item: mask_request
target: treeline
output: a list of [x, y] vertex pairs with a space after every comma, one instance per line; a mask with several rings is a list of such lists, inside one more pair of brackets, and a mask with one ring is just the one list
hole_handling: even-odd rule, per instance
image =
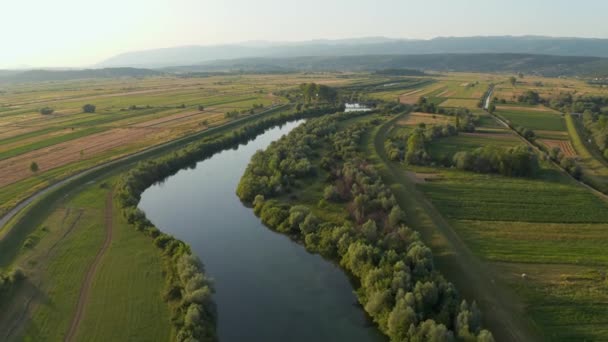
[[407, 134], [387, 139], [385, 142], [385, 149], [390, 160], [397, 161], [404, 161], [413, 165], [426, 165], [435, 162], [427, 150], [428, 144], [440, 138], [458, 135], [458, 131], [470, 132], [474, 132], [477, 118], [468, 113], [462, 120], [460, 115], [455, 115], [455, 125], [449, 124], [435, 125], [427, 126], [423, 123], [413, 131]]
[[406, 161], [411, 164], [416, 165], [423, 165], [431, 161], [431, 157], [427, 150], [427, 144], [437, 138], [457, 135], [458, 132], [454, 125], [435, 125], [428, 128], [425, 126], [418, 127], [412, 132], [403, 136], [387, 139], [384, 146], [389, 159], [393, 161]]
[[535, 175], [539, 169], [539, 164], [535, 153], [528, 146], [522, 145], [506, 149], [491, 145], [487, 145], [476, 149], [472, 151], [461, 151], [456, 153], [453, 158], [453, 166], [459, 169], [469, 171], [480, 173], [498, 173], [505, 176], [514, 177], [530, 177]]
[[189, 246], [169, 235], [162, 233], [146, 218], [145, 213], [137, 207], [142, 193], [146, 188], [180, 170], [214, 154], [219, 151], [250, 140], [267, 129], [291, 120], [322, 115], [333, 112], [336, 108], [327, 106], [311, 109], [306, 111], [285, 113], [258, 120], [223, 134], [212, 135], [200, 141], [189, 144], [184, 148], [164, 157], [139, 163], [120, 178], [116, 185], [115, 194], [121, 207], [122, 215], [138, 230], [143, 232], [154, 239], [154, 244], [163, 251], [167, 279], [165, 298], [172, 310], [172, 322], [177, 332], [177, 341], [217, 341], [216, 324], [217, 318], [215, 306], [211, 298], [213, 290], [212, 284], [205, 275], [203, 265], [192, 253]]
[[588, 132], [592, 141], [602, 154], [604, 158], [608, 159], [608, 97], [600, 96], [579, 96], [575, 98], [571, 93], [562, 93], [548, 101], [549, 106], [564, 113], [575, 113], [582, 114], [583, 125]]
[[[253, 204], [255, 214], [259, 216], [264, 224], [305, 244], [307, 249], [337, 262], [357, 280], [356, 294], [364, 309], [378, 325], [379, 329], [394, 341], [450, 341], [456, 338], [460, 340], [493, 341], [492, 334], [481, 328], [481, 315], [475, 304], [469, 305], [460, 299], [455, 288], [435, 270], [431, 250], [422, 243], [418, 234], [404, 225], [404, 215], [389, 188], [385, 186], [374, 168], [362, 158], [358, 146], [364, 133], [378, 122], [371, 122], [354, 124], [342, 130], [338, 130], [338, 123], [345, 115], [334, 116], [311, 120], [255, 155], [248, 166], [236, 191], [243, 201]], [[315, 208], [304, 205], [290, 205], [276, 198], [288, 194], [293, 200], [298, 198], [299, 180], [318, 176], [327, 174], [325, 191], [316, 206], [326, 208], [329, 202], [336, 202], [347, 208], [348, 216], [341, 223], [327, 221], [315, 214]]]
[[592, 140], [596, 146], [602, 153], [604, 158], [608, 159], [608, 113], [601, 114], [597, 113], [594, 114], [591, 110], [586, 110], [583, 114], [582, 118], [584, 126], [589, 132]]

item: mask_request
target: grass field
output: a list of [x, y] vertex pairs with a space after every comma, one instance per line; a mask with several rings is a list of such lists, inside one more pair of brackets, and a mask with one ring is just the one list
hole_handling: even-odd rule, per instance
[[[28, 285], [21, 288], [9, 305], [13, 308], [0, 317], [1, 330], [12, 335], [3, 338], [31, 340], [63, 340], [72, 320], [85, 274], [105, 239], [104, 213], [107, 195], [113, 179], [101, 179], [96, 182], [74, 188], [40, 211], [28, 214], [29, 219], [16, 224], [34, 225], [34, 229], [26, 236], [11, 239], [19, 246], [11, 253], [2, 253], [2, 266], [18, 266], [25, 270]], [[95, 276], [89, 302], [76, 336], [87, 336], [87, 340], [112, 340], [128, 336], [145, 340], [170, 339], [169, 310], [161, 295], [164, 285], [164, 279], [160, 251], [152, 244], [150, 239], [128, 225], [121, 215], [114, 215], [113, 241], [101, 260], [99, 271]], [[25, 308], [20, 303], [29, 303]], [[15, 255], [12, 260], [5, 257]], [[21, 229], [17, 226], [11, 229]]]
[[453, 136], [440, 139], [434, 141], [429, 144], [428, 151], [431, 156], [437, 160], [441, 160], [445, 158], [452, 158], [454, 154], [460, 151], [471, 151], [477, 148], [490, 144], [489, 137], [491, 140], [491, 144], [500, 147], [504, 147], [504, 148], [516, 146], [523, 143], [514, 135], [507, 133], [503, 133], [499, 131], [501, 133], [461, 133], [457, 136]]
[[500, 109], [495, 112], [510, 121], [512, 124], [533, 130], [556, 131], [565, 131], [566, 129], [564, 118], [558, 113], [547, 112], [522, 109]]
[[[81, 80], [4, 86], [0, 102], [0, 189], [0, 214], [5, 212], [16, 203], [37, 190], [79, 171], [118, 157], [220, 125], [228, 121], [224, 114], [229, 111], [243, 111], [242, 117], [248, 115], [253, 106], [261, 104], [267, 108], [273, 104], [284, 103], [286, 99], [276, 96], [276, 92], [310, 81], [332, 85], [369, 81], [370, 76], [358, 76], [339, 78], [333, 74], [315, 75], [292, 74], [288, 75], [234, 75], [194, 78], [160, 77], [136, 79]], [[98, 107], [95, 113], [82, 113], [81, 106], [90, 102]], [[40, 114], [39, 109], [48, 106], [56, 111], [48, 116]], [[36, 162], [39, 169], [36, 173], [29, 170], [31, 162]], [[265, 109], [257, 108], [253, 112], [259, 112]], [[199, 105], [205, 106], [203, 111], [199, 110]]]
[[[608, 242], [608, 204], [546, 163], [542, 163], [542, 172], [533, 179], [510, 178], [497, 175], [486, 175], [441, 168], [409, 168], [414, 172], [422, 172], [433, 175], [428, 181], [418, 181], [416, 186], [450, 224], [471, 251], [493, 269], [498, 277], [514, 291], [526, 303], [525, 316], [530, 318], [544, 339], [554, 341], [589, 340], [604, 340], [608, 338], [608, 330], [604, 328], [608, 318], [605, 268], [608, 264], [608, 253], [605, 248]], [[487, 144], [504, 144], [497, 136], [484, 134], [474, 139], [460, 136], [440, 139], [431, 146], [432, 153], [446, 153]], [[521, 120], [529, 123], [538, 120], [520, 116]], [[530, 112], [530, 117], [539, 114]]]
[[569, 136], [570, 136], [572, 144], [578, 156], [577, 160], [583, 169], [583, 179], [596, 188], [603, 192], [608, 192], [608, 164], [594, 146], [585, 141], [582, 135], [584, 130], [580, 121], [569, 115], [566, 115], [565, 119]]

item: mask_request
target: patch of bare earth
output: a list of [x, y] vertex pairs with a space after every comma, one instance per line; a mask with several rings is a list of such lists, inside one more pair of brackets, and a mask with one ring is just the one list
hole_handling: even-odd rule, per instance
[[0, 161], [0, 187], [13, 183], [31, 176], [30, 164], [35, 161], [39, 166], [38, 174], [67, 164], [82, 160], [84, 158], [91, 158], [111, 149], [137, 142], [150, 138], [158, 133], [143, 129], [116, 128], [101, 133], [95, 134], [50, 146], [9, 158]]
[[432, 114], [416, 112], [415, 113], [411, 113], [407, 115], [402, 119], [397, 122], [398, 125], [407, 126], [413, 126], [417, 125], [421, 123], [430, 124], [438, 124], [447, 123], [453, 120], [453, 118], [446, 116], [438, 114]]
[[539, 141], [550, 149], [554, 148], [555, 147], [559, 147], [564, 156], [569, 157], [574, 157], [578, 156], [570, 141], [566, 140], [541, 139]]

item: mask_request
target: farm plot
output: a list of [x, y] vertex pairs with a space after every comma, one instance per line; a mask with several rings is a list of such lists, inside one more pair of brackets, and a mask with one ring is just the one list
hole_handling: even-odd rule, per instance
[[416, 126], [422, 123], [430, 125], [454, 123], [454, 117], [438, 114], [432, 114], [415, 112], [413, 113], [407, 114], [404, 118], [397, 121], [397, 125], [404, 126]]
[[118, 128], [101, 133], [95, 134], [43, 148], [0, 161], [0, 187], [13, 183], [31, 176], [30, 163], [37, 162], [39, 169], [37, 172], [42, 173], [60, 166], [86, 159], [93, 157], [103, 152], [130, 144], [141, 142], [145, 139], [150, 140], [156, 140], [160, 138], [157, 134], [144, 130], [134, 129]]
[[[478, 104], [479, 100], [471, 99], [463, 99], [447, 98], [449, 99], [441, 103], [442, 108], [443, 107], [452, 107], [459, 108], [461, 107], [471, 109], [476, 109]], [[440, 94], [438, 97], [442, 97]]]
[[460, 133], [456, 136], [447, 137], [435, 140], [430, 143], [428, 149], [429, 154], [434, 158], [438, 160], [451, 159], [458, 151], [470, 151], [491, 144], [497, 146], [506, 148], [516, 146], [523, 143], [518, 138], [518, 137], [508, 132], [502, 133]]
[[[605, 248], [608, 243], [608, 204], [547, 164], [541, 163], [541, 172], [534, 178], [510, 178], [497, 175], [481, 174], [446, 169], [426, 168], [424, 172], [436, 174], [431, 181], [418, 182], [417, 186], [434, 205], [474, 253], [498, 271], [499, 277], [512, 287], [525, 302], [527, 315], [534, 321], [545, 339], [559, 341], [582, 340], [604, 340], [608, 338], [608, 330], [603, 328], [608, 320], [607, 300], [608, 296], [605, 291], [605, 268], [608, 264], [608, 253]], [[496, 138], [489, 136], [478, 136], [476, 144], [492, 143]], [[465, 141], [454, 141], [458, 150], [475, 146]], [[556, 139], [555, 143], [570, 143]], [[571, 329], [582, 325], [585, 329]], [[448, 143], [443, 149], [450, 148]]]
[[565, 140], [540, 139], [539, 141], [549, 149], [551, 149], [555, 147], [558, 147], [565, 157], [575, 157], [578, 155], [577, 154], [574, 148], [570, 142], [571, 141]]
[[519, 110], [510, 109], [505, 109], [497, 110], [497, 114], [507, 119], [514, 125], [519, 126], [533, 130], [564, 131], [566, 130], [564, 119], [560, 114], [550, 112]]

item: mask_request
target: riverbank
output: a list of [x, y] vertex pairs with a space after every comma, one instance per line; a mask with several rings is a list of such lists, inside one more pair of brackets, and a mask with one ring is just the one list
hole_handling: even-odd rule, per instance
[[[30, 207], [23, 211], [11, 222], [10, 231], [15, 233], [5, 237], [1, 242], [7, 244], [0, 258], [4, 266], [9, 265], [19, 265], [28, 261], [31, 255], [37, 254], [46, 255], [51, 247], [45, 242], [53, 240], [50, 235], [59, 237], [66, 236], [66, 240], [59, 244], [62, 250], [71, 250], [71, 255], [88, 255], [93, 246], [101, 245], [104, 240], [99, 240], [101, 226], [96, 223], [95, 208], [91, 208], [91, 215], [80, 221], [71, 216], [64, 217], [59, 213], [63, 208], [65, 194], [80, 194], [93, 201], [89, 192], [101, 183], [110, 188], [116, 179], [109, 181], [105, 177], [115, 177], [128, 168], [130, 164], [119, 167], [110, 168], [108, 176], [101, 171], [80, 178], [58, 191], [52, 191], [33, 203]], [[76, 267], [69, 275], [76, 280], [72, 282], [77, 290], [55, 288], [53, 294], [47, 292], [52, 290], [33, 281], [19, 290], [20, 294], [15, 296], [16, 299], [24, 296], [35, 299], [19, 301], [28, 305], [18, 306], [4, 312], [0, 319], [1, 323], [14, 324], [12, 317], [20, 317], [19, 328], [13, 329], [28, 336], [40, 336], [39, 333], [46, 331], [54, 336], [62, 336], [67, 330], [67, 323], [58, 323], [64, 320], [68, 322], [77, 303], [75, 302], [80, 284], [79, 277], [84, 277], [84, 267], [81, 272]], [[131, 310], [126, 310], [107, 317], [97, 317], [109, 324], [121, 320], [134, 323], [129, 327], [123, 327], [124, 332], [133, 331], [142, 326], [143, 321], [136, 320], [137, 315], [132, 316], [136, 321], [127, 320], [125, 315], [130, 315]], [[263, 125], [270, 125], [306, 114], [293, 112], [288, 114], [277, 113], [270, 116], [270, 120], [255, 120], [255, 124], [263, 121]], [[50, 285], [64, 283], [68, 274], [57, 272], [43, 276], [40, 281]], [[56, 299], [52, 301], [62, 303], [62, 309], [50, 307], [45, 316], [37, 316], [47, 301], [48, 296]], [[104, 263], [120, 254], [120, 249], [114, 249], [112, 244], [108, 254], [102, 259], [101, 269], [104, 269]], [[125, 276], [118, 267], [105, 274], [106, 279], [120, 279]], [[211, 141], [212, 137], [231, 136], [233, 130], [217, 131], [203, 141]], [[36, 245], [33, 251], [23, 247], [26, 240], [39, 240], [44, 242]], [[152, 268], [169, 264], [176, 265], [177, 260], [168, 261], [166, 257], [164, 262], [151, 262]], [[63, 264], [60, 257], [50, 253], [47, 261]], [[163, 292], [147, 300], [153, 303], [162, 303]], [[129, 281], [127, 277], [120, 281], [104, 284], [115, 286], [118, 291], [125, 280]], [[27, 275], [30, 281], [32, 275], [43, 273], [36, 271], [36, 263]], [[142, 237], [151, 248], [154, 244], [142, 234], [137, 233], [139, 242]], [[252, 124], [240, 126], [247, 128], [242, 131], [253, 135]], [[150, 266], [132, 271], [150, 274]], [[85, 257], [77, 260], [87, 266], [91, 261]], [[125, 303], [136, 303], [138, 296], [133, 294], [134, 302], [125, 297]], [[154, 281], [162, 288], [166, 288], [165, 281]], [[81, 238], [76, 240], [71, 237], [81, 234], [85, 237], [90, 236], [91, 238]], [[93, 289], [94, 297], [103, 292]], [[156, 323], [157, 326], [169, 326], [168, 320], [166, 324]], [[9, 308], [13, 308], [13, 304], [5, 303]], [[27, 296], [35, 292], [37, 297]], [[85, 240], [93, 245], [82, 244]], [[159, 314], [157, 318], [169, 317]], [[110, 334], [112, 329], [103, 330]], [[70, 212], [76, 215], [77, 209]], [[117, 213], [123, 208], [117, 207]], [[174, 331], [171, 335], [176, 335], [178, 331]], [[132, 229], [133, 225], [126, 223]], [[159, 254], [153, 248], [153, 253]], [[155, 333], [153, 328], [149, 333]], [[41, 305], [34, 305], [37, 301]], [[37, 330], [30, 330], [35, 326]], [[40, 235], [45, 235], [43, 240]], [[145, 259], [145, 254], [140, 255]], [[79, 206], [83, 202], [77, 202]], [[122, 247], [128, 248], [127, 244]]]

